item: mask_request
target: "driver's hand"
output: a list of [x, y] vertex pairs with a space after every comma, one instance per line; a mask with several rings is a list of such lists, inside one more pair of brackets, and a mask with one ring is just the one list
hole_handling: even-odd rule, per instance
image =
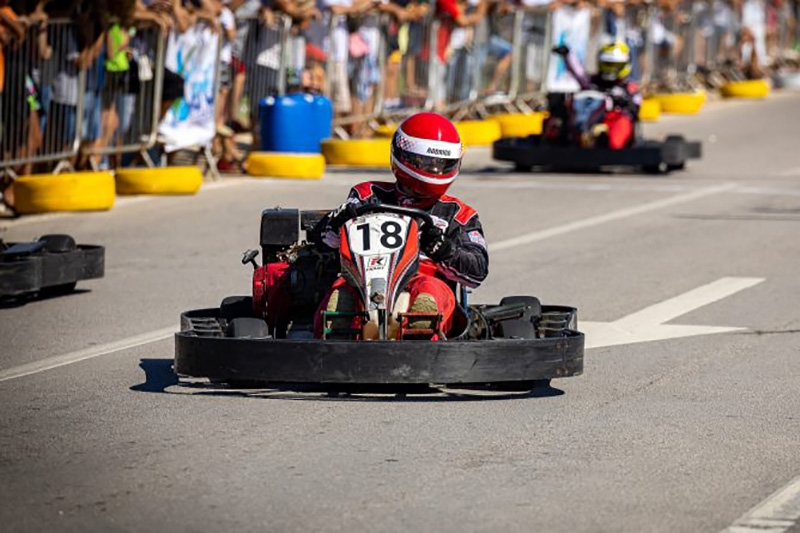
[[330, 228], [337, 231], [349, 220], [355, 218], [357, 206], [359, 205], [357, 200], [353, 199], [349, 199], [330, 214]]
[[569, 54], [570, 50], [568, 46], [564, 45], [560, 45], [553, 48], [552, 47], [552, 52], [557, 55], [563, 56], [567, 56]]
[[452, 249], [452, 243], [446, 239], [444, 232], [438, 227], [431, 225], [426, 225], [421, 232], [421, 247], [423, 252], [431, 259], [435, 261], [440, 261], [450, 256]]
[[355, 198], [350, 198], [338, 208], [331, 213], [331, 217], [330, 224], [331, 228], [337, 231], [348, 221], [358, 216], [358, 209], [363, 206], [368, 205], [377, 205], [381, 202], [375, 197], [373, 196], [364, 201], [361, 201]]

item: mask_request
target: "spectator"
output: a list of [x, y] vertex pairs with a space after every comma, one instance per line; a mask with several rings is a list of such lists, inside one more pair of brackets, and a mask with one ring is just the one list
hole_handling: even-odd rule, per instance
[[[25, 31], [16, 13], [8, 4], [8, 0], [0, 0], [0, 142], [4, 159], [13, 159], [19, 141], [14, 139], [15, 135], [11, 131], [10, 124], [19, 124], [25, 109], [22, 91], [13, 77], [13, 65], [6, 59], [15, 57], [16, 52], [25, 36]], [[12, 181], [3, 174], [0, 183], [0, 199], [5, 207], [13, 211], [13, 191], [10, 187]]]
[[[487, 3], [481, 2], [474, 13], [466, 15], [461, 7], [457, 4], [456, 0], [436, 0], [436, 15], [440, 22], [439, 32], [437, 38], [437, 49], [434, 56], [433, 66], [435, 70], [434, 74], [439, 90], [438, 94], [434, 95], [435, 101], [440, 109], [444, 107], [446, 95], [444, 93], [446, 70], [447, 51], [450, 45], [450, 40], [454, 29], [472, 26], [482, 19], [486, 15]], [[429, 47], [422, 50], [422, 58], [426, 60], [430, 53]]]
[[386, 62], [383, 74], [384, 83], [383, 110], [395, 110], [401, 108], [400, 93], [400, 68], [402, 57], [399, 40], [400, 28], [407, 19], [407, 8], [409, 4], [409, 0], [391, 0], [378, 6], [391, 15], [391, 18], [383, 28], [385, 41], [387, 46], [386, 55]]
[[405, 12], [405, 17], [408, 22], [406, 29], [405, 70], [406, 96], [417, 97], [423, 95], [419, 86], [420, 82], [427, 84], [426, 77], [427, 77], [423, 62], [418, 63], [417, 59], [421, 57], [422, 50], [428, 46], [429, 26], [425, 23], [429, 10], [429, 4], [423, 0], [409, 0]]
[[484, 90], [484, 95], [489, 95], [500, 92], [500, 85], [508, 73], [513, 60], [512, 47], [510, 41], [512, 37], [506, 29], [513, 29], [513, 23], [509, 24], [507, 16], [513, 13], [513, 7], [508, 0], [481, 0], [485, 5], [484, 9], [486, 13], [485, 17], [477, 26], [478, 31], [476, 35], [479, 45], [477, 63], [480, 69], [488, 55], [496, 62], [494, 66], [492, 76]]
[[545, 41], [547, 30], [546, 25], [548, 20], [547, 11], [555, 8], [556, 4], [551, 0], [522, 0], [522, 8], [527, 12], [524, 25], [525, 37], [525, 70], [526, 92], [532, 93], [542, 87], [546, 75], [545, 66], [549, 58], [550, 52]]

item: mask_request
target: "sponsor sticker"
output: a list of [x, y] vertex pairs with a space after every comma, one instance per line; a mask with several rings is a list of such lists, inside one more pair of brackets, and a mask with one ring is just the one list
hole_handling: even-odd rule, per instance
[[433, 220], [435, 226], [440, 229], [444, 231], [446, 231], [449, 225], [448, 221], [439, 217], [437, 217], [432, 215], [431, 217]]
[[486, 243], [484, 238], [479, 231], [473, 230], [468, 233], [469, 240], [474, 243], [478, 244], [484, 248], [486, 248]]
[[366, 266], [366, 270], [369, 271], [380, 270], [384, 268], [386, 264], [387, 256], [383, 255], [379, 256], [371, 256]]

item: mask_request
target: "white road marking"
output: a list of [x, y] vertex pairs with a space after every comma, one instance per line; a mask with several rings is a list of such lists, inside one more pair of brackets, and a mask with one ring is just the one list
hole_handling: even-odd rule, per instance
[[491, 253], [505, 250], [559, 236], [579, 230], [610, 222], [624, 219], [661, 209], [729, 191], [738, 186], [732, 183], [724, 183], [726, 184], [701, 189], [696, 191], [644, 204], [615, 211], [601, 215], [530, 233], [490, 244], [489, 249]]
[[594, 348], [712, 334], [743, 330], [747, 328], [735, 327], [695, 326], [681, 325], [666, 325], [665, 323], [699, 308], [715, 302], [763, 282], [765, 278], [746, 278], [726, 277], [646, 308], [610, 323], [581, 321], [578, 328], [586, 335], [586, 348]]
[[42, 372], [63, 366], [133, 348], [170, 338], [178, 331], [176, 327], [172, 326], [131, 337], [110, 343], [81, 350], [14, 367], [0, 371], [0, 382], [6, 381]]
[[784, 533], [800, 523], [800, 477], [797, 477], [787, 485], [777, 491], [737, 520], [729, 527], [721, 533]]

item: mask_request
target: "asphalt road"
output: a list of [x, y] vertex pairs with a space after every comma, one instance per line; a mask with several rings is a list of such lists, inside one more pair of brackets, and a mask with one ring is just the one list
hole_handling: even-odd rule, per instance
[[[644, 322], [639, 337], [603, 343], [592, 331], [612, 331], [602, 324], [589, 324], [584, 376], [554, 381], [550, 395], [456, 393], [405, 397], [370, 395], [333, 398], [311, 393], [206, 391], [179, 385], [170, 368], [174, 345], [165, 328], [176, 328], [181, 310], [215, 305], [226, 295], [248, 293], [250, 269], [239, 264], [240, 252], [257, 244], [260, 209], [274, 205], [323, 208], [340, 204], [351, 184], [383, 174], [330, 172], [319, 183], [232, 179], [207, 187], [196, 197], [122, 200], [111, 212], [0, 221], [3, 239], [14, 240], [61, 231], [107, 247], [105, 279], [83, 283], [74, 296], [0, 307], [0, 528], [4, 531], [192, 531], [232, 529], [251, 531], [721, 531], [800, 474], [800, 285], [797, 281], [800, 252], [800, 96], [781, 95], [762, 102], [713, 103], [698, 117], [668, 117], [646, 129], [652, 136], [678, 132], [704, 141], [705, 158], [671, 177], [522, 175], [491, 161], [487, 150], [472, 149], [454, 191], [480, 211], [491, 250], [490, 276], [473, 301], [495, 301], [507, 294], [536, 294], [545, 302], [577, 306], [582, 321], [609, 323], [633, 314]], [[662, 324], [738, 328], [732, 331], [641, 342]], [[53, 368], [57, 355], [97, 356]], [[32, 369], [28, 376], [10, 377], [20, 368]], [[744, 279], [742, 287], [718, 291]]]

